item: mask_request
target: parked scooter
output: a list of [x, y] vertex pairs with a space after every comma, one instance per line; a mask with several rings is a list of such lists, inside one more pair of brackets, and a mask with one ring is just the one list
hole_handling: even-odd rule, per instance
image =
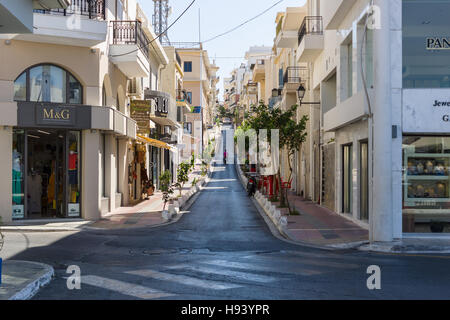
[[247, 187], [247, 193], [249, 197], [254, 196], [254, 195], [256, 191], [256, 184], [254, 178], [250, 177], [248, 180]]

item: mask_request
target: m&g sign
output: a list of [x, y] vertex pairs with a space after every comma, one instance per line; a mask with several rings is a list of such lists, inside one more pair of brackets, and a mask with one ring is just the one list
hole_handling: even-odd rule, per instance
[[36, 108], [36, 121], [38, 124], [49, 125], [75, 125], [75, 111], [74, 107], [70, 106], [52, 106], [42, 105]]

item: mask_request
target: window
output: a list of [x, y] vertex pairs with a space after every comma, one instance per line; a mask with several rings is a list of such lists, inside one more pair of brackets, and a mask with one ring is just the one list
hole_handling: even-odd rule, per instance
[[450, 1], [446, 0], [442, 1], [416, 0], [403, 0], [402, 16], [403, 30], [402, 34], [403, 58], [403, 88], [450, 88], [450, 70], [448, 67], [450, 59], [450, 21], [447, 17], [447, 13], [450, 12]]
[[46, 64], [32, 67], [28, 69], [17, 78], [14, 84], [15, 101], [49, 102], [56, 103], [61, 103], [82, 104], [82, 85], [77, 79], [68, 72], [57, 66]]
[[403, 195], [402, 199], [403, 219], [403, 232], [416, 232], [420, 233], [437, 232], [450, 232], [449, 224], [445, 223], [450, 217], [450, 137], [446, 136], [405, 136], [403, 138]]
[[105, 85], [103, 83], [102, 92], [102, 106], [106, 106], [107, 104], [107, 98]]
[[369, 216], [369, 194], [368, 190], [369, 186], [368, 151], [368, 141], [364, 141], [360, 143], [360, 219], [368, 222]]
[[185, 123], [184, 124], [184, 133], [191, 134], [192, 134], [192, 124], [191, 122], [187, 122]]
[[344, 145], [342, 148], [342, 213], [352, 213], [352, 145]]
[[192, 92], [187, 92], [187, 99], [189, 104], [192, 104]]
[[185, 61], [184, 64], [184, 72], [192, 72], [192, 61]]
[[351, 43], [347, 45], [347, 98], [351, 97], [353, 93], [353, 44]]

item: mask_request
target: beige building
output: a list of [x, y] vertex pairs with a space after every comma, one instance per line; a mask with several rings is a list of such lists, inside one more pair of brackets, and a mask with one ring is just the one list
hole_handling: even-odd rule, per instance
[[185, 136], [184, 141], [185, 148], [182, 153], [185, 159], [191, 156], [188, 150], [192, 150], [197, 155], [201, 154], [204, 147], [208, 142], [208, 136], [207, 132], [208, 126], [213, 126], [213, 111], [216, 105], [217, 95], [217, 91], [216, 87], [218, 80], [216, 74], [218, 67], [210, 62], [207, 51], [203, 49], [201, 43], [171, 43], [176, 47], [181, 60], [184, 74], [183, 87], [192, 105], [192, 112], [185, 114], [184, 131]]
[[[135, 0], [97, 1], [95, 6], [69, 6], [64, 14], [57, 10], [33, 12], [34, 25], [33, 32], [26, 34], [2, 34], [0, 45], [0, 59], [5, 67], [0, 68], [0, 106], [5, 112], [1, 119], [0, 146], [3, 150], [1, 174], [4, 178], [0, 184], [0, 212], [3, 222], [19, 219], [81, 217], [87, 219], [98, 219], [104, 214], [140, 199], [142, 184], [146, 174], [151, 180], [150, 163], [156, 150], [169, 148], [167, 144], [149, 139], [150, 128], [155, 125], [150, 119], [134, 113], [135, 100], [144, 100], [144, 90], [157, 91], [161, 77], [161, 68], [168, 63], [168, 58], [150, 26], [148, 20]], [[161, 113], [167, 113], [166, 102], [162, 99], [158, 105]], [[161, 161], [161, 155], [159, 150], [154, 157]], [[156, 110], [147, 109], [152, 115]]]

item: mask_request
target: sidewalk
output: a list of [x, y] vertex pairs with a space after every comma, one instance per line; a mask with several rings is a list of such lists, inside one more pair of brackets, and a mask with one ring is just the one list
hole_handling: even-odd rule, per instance
[[[169, 220], [165, 219], [162, 215], [164, 205], [162, 192], [157, 192], [150, 196], [150, 200], [145, 200], [134, 206], [130, 207], [122, 207], [106, 215], [99, 220], [86, 227], [86, 229], [117, 229], [134, 228], [153, 227], [167, 224], [172, 222]], [[192, 172], [189, 177], [189, 181], [185, 184], [182, 190], [182, 196], [190, 197], [196, 192], [193, 192], [192, 185], [193, 180], [196, 179], [202, 183], [204, 182], [207, 177], [202, 177], [200, 173], [200, 167], [196, 166], [195, 171]], [[177, 221], [182, 215], [184, 213], [180, 211], [173, 221]], [[174, 191], [173, 197], [178, 196], [179, 194], [179, 188]], [[166, 204], [165, 210], [168, 210], [169, 204]]]
[[29, 299], [35, 295], [41, 287], [46, 285], [51, 281], [54, 274], [54, 269], [48, 265], [40, 263], [25, 261], [6, 260], [8, 261], [3, 261], [3, 266], [2, 283], [0, 286], [0, 300], [25, 300]]
[[[156, 192], [151, 196], [149, 200], [145, 200], [133, 206], [125, 207], [121, 207], [114, 211], [104, 216], [99, 221], [89, 221], [81, 219], [64, 219], [16, 221], [1, 227], [3, 231], [12, 232], [18, 231], [22, 232], [29, 231], [33, 232], [62, 231], [101, 230], [147, 227], [165, 225], [172, 221], [163, 218], [162, 213], [164, 205], [161, 192]], [[191, 187], [194, 179], [198, 180], [197, 186], [199, 186], [207, 181], [208, 176], [202, 177], [200, 173], [201, 169], [199, 165], [196, 165], [195, 169], [190, 175], [189, 180], [184, 186], [182, 193], [185, 201], [178, 200], [184, 203], [197, 192], [198, 188]], [[177, 221], [182, 216], [183, 212], [179, 212], [173, 221]], [[176, 196], [180, 193], [177, 188], [172, 196]], [[167, 211], [170, 204], [166, 204]]]
[[287, 225], [286, 232], [291, 240], [318, 245], [339, 245], [345, 248], [345, 244], [351, 244], [367, 242], [369, 237], [368, 230], [363, 228], [349, 220], [324, 207], [320, 206], [313, 202], [289, 192], [288, 197], [291, 209], [295, 208], [299, 213], [299, 215], [289, 215], [288, 208], [279, 208], [280, 202], [274, 203], [280, 211], [282, 216], [287, 217]]

